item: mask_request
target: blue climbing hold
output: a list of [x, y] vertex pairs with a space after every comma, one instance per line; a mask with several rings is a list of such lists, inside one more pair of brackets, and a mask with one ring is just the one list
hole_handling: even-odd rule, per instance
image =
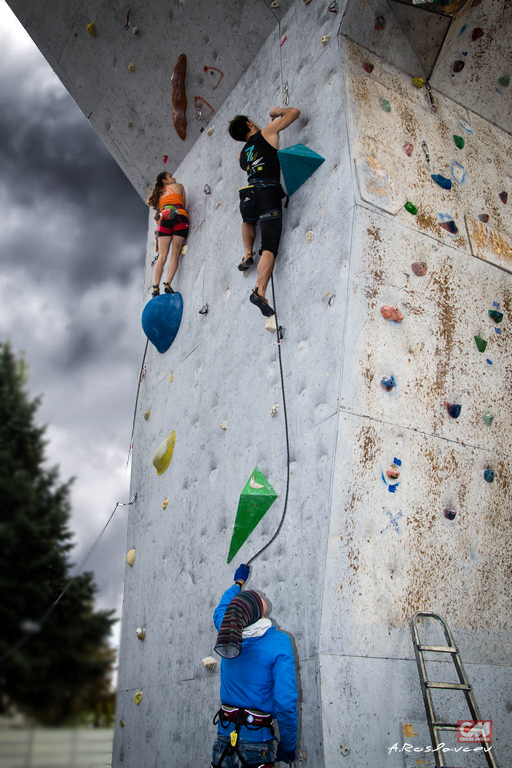
[[451, 403], [445, 401], [445, 406], [448, 413], [451, 418], [457, 419], [459, 416], [461, 412], [461, 407], [463, 407], [459, 404], [455, 404]]
[[294, 146], [278, 151], [278, 155], [283, 175], [287, 193], [291, 196], [315, 171], [326, 159], [302, 144], [293, 145]]
[[446, 178], [439, 174], [431, 174], [431, 178], [441, 187], [446, 190], [450, 190], [452, 186], [451, 180]]
[[495, 473], [494, 470], [490, 469], [486, 469], [484, 472], [484, 478], [487, 483], [491, 483], [493, 482], [495, 477]]
[[165, 353], [171, 346], [177, 335], [181, 322], [183, 311], [183, 300], [180, 293], [158, 295], [153, 298], [146, 304], [142, 314], [142, 327], [147, 337], [161, 354]]

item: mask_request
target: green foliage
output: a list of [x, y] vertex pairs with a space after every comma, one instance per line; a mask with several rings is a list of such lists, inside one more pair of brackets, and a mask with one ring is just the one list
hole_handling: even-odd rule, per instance
[[[0, 664], [0, 713], [12, 706], [33, 716], [41, 722], [53, 724], [63, 722], [85, 708], [94, 708], [97, 701], [108, 697], [110, 685], [109, 675], [115, 655], [106, 642], [113, 622], [112, 612], [94, 612], [93, 600], [96, 589], [92, 573], [85, 573], [70, 581], [69, 553], [72, 547], [68, 525], [70, 510], [69, 494], [71, 481], [60, 485], [56, 468], [48, 469], [44, 466], [45, 454], [44, 428], [36, 425], [33, 420], [40, 400], [30, 401], [25, 391], [26, 372], [21, 361], [16, 359], [5, 343], [0, 349], [0, 498], [1, 502], [0, 533], [0, 659], [24, 636], [28, 627], [36, 631]], [[40, 621], [67, 585], [67, 591], [45, 620]]]

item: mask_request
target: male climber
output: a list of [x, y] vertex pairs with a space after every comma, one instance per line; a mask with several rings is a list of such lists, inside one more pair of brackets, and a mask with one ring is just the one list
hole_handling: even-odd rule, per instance
[[274, 107], [270, 110], [271, 121], [262, 130], [245, 115], [238, 115], [230, 122], [229, 131], [232, 138], [246, 143], [238, 157], [241, 168], [248, 173], [248, 186], [239, 189], [240, 201], [240, 211], [243, 219], [242, 234], [245, 251], [243, 259], [237, 268], [244, 273], [253, 263], [253, 249], [256, 233], [255, 224], [260, 220], [261, 238], [261, 257], [258, 267], [258, 274], [256, 287], [250, 296], [250, 301], [258, 307], [267, 318], [275, 313], [265, 297], [265, 292], [273, 270], [278, 251], [282, 227], [282, 199], [285, 195], [280, 184], [280, 165], [277, 152], [279, 144], [279, 133], [286, 128], [300, 116], [300, 110], [290, 107], [286, 108]]
[[[243, 563], [235, 572], [235, 583], [223, 595], [213, 615], [214, 623], [218, 633], [215, 650], [222, 658], [220, 672], [220, 695], [222, 704], [214, 720], [218, 725], [218, 733], [212, 756], [212, 768], [272, 768], [275, 760], [289, 763], [295, 760], [297, 733], [297, 691], [293, 650], [289, 637], [274, 627], [266, 616], [268, 604], [256, 591], [241, 591], [251, 569]], [[280, 738], [276, 754], [273, 723], [273, 717], [278, 720]]]

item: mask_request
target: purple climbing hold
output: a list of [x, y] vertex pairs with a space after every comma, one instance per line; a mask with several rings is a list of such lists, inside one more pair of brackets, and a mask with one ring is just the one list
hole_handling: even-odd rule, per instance
[[456, 516], [456, 511], [450, 508], [445, 508], [443, 511], [444, 516], [449, 520], [454, 520]]
[[452, 184], [451, 180], [446, 178], [439, 174], [431, 174], [431, 178], [442, 188], [447, 190], [451, 190]]
[[451, 418], [456, 419], [458, 418], [461, 412], [461, 407], [463, 407], [459, 404], [447, 403], [449, 402], [445, 401], [445, 406], [448, 413]]
[[482, 37], [484, 33], [483, 29], [479, 28], [475, 28], [473, 31], [472, 36], [472, 40], [475, 41]]
[[374, 29], [377, 31], [382, 31], [385, 29], [386, 25], [386, 19], [383, 15], [379, 15], [375, 17], [374, 24]]
[[425, 275], [427, 271], [427, 264], [424, 262], [415, 262], [411, 264], [412, 273], [413, 272], [416, 276], [420, 276], [420, 277]]
[[374, 69], [374, 65], [370, 63], [363, 63], [362, 68], [368, 73], [372, 73]]
[[383, 376], [380, 383], [381, 387], [385, 389], [388, 392], [392, 391], [395, 385], [395, 382], [393, 377], [389, 377]]
[[498, 194], [503, 204], [507, 204], [508, 198], [508, 193], [505, 191], [502, 192]]
[[442, 222], [441, 221], [440, 226], [452, 234], [457, 234], [458, 232], [458, 228], [453, 220], [448, 220], [450, 221]]
[[489, 215], [487, 214], [480, 214], [478, 217], [481, 222], [486, 223], [489, 221]]
[[464, 69], [465, 63], [465, 62], [461, 60], [456, 60], [458, 61], [455, 61], [453, 66], [453, 70], [455, 73], [459, 73]]

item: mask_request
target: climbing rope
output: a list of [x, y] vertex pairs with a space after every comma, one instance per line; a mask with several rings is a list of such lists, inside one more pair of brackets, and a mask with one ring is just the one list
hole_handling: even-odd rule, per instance
[[271, 278], [273, 305], [276, 312], [275, 316], [276, 326], [276, 343], [278, 348], [278, 352], [283, 403], [283, 407], [285, 426], [287, 461], [287, 471], [286, 488], [283, 513], [277, 529], [275, 533], [265, 546], [256, 553], [247, 563], [248, 566], [265, 551], [274, 541], [280, 533], [286, 515], [289, 491], [290, 469], [290, 460], [289, 437], [285, 392], [283, 371], [281, 350], [282, 334], [282, 330], [278, 322], [275, 297], [273, 274]]
[[141, 383], [145, 373], [145, 367], [144, 369], [149, 340], [149, 338], [146, 342], [139, 378], [136, 399], [135, 403], [133, 419], [129, 450], [128, 455], [126, 467], [128, 467], [129, 460], [133, 445], [133, 440], [135, 425], [137, 409]]
[[78, 576], [96, 548], [119, 506], [128, 506], [133, 505], [137, 498], [137, 493], [132, 498], [130, 502], [126, 503], [117, 502], [115, 507], [99, 535], [77, 568], [76, 574], [70, 579], [65, 587], [59, 595], [40, 618], [30, 629], [25, 630], [25, 634], [9, 649], [0, 657], [0, 664], [9, 658], [30, 639], [33, 635], [38, 633], [58, 604], [67, 592], [74, 581]]

